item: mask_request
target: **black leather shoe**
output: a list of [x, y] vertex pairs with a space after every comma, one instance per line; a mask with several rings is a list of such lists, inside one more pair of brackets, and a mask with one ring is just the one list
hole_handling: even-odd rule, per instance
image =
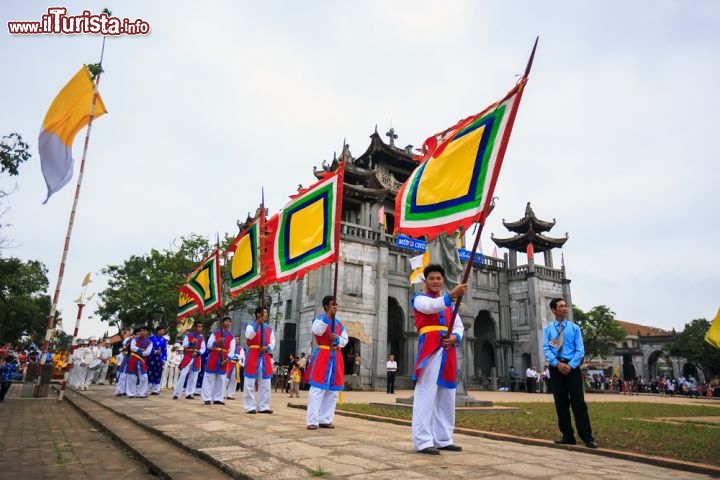
[[462, 447], [453, 444], [442, 447], [438, 447], [438, 450], [443, 450], [456, 452], [460, 452], [462, 451]]
[[210, 405], [211, 403], [211, 401], [205, 401], [204, 404], [206, 405]]
[[575, 445], [576, 445], [576, 441], [575, 439], [559, 438], [561, 439], [557, 439], [553, 442], [556, 444]]
[[179, 397], [176, 395], [172, 397], [173, 400], [177, 400]]
[[428, 447], [426, 448], [418, 451], [418, 453], [426, 454], [431, 455], [440, 455], [440, 451], [436, 448], [432, 447]]
[[248, 411], [245, 413], [250, 414], [255, 414], [257, 413], [256, 410], [250, 410], [252, 411]]
[[265, 414], [272, 414], [273, 412], [273, 410], [261, 410], [263, 411], [259, 411], [258, 413]]
[[184, 398], [192, 400], [194, 398], [193, 395], [188, 395]]
[[599, 447], [599, 446], [594, 440], [590, 440], [584, 442], [587, 448], [595, 449]]
[[224, 405], [225, 405], [225, 402], [221, 401], [213, 401], [213, 404]]

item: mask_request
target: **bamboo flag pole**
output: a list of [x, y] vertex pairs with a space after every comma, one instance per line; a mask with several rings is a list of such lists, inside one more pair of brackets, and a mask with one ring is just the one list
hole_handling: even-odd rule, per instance
[[[78, 178], [76, 185], [75, 194], [68, 224], [55, 290], [48, 319], [47, 329], [45, 339], [42, 344], [42, 356], [41, 364], [44, 362], [45, 354], [49, 349], [55, 322], [55, 318], [68, 254], [69, 250], [71, 237], [78, 205], [86, 161], [89, 143], [97, 101], [99, 95], [98, 90], [102, 72], [102, 64], [106, 39], [104, 36], [98, 71], [95, 80], [95, 84], [87, 128]], [[35, 386], [39, 386], [40, 379], [41, 375], [39, 375]]]

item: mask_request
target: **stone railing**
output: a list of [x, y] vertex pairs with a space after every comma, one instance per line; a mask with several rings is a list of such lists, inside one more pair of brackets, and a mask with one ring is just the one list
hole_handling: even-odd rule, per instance
[[536, 265], [535, 268], [536, 275], [545, 278], [555, 280], [563, 280], [563, 274], [562, 270], [560, 270], [544, 266]]
[[372, 241], [386, 240], [387, 234], [377, 229], [374, 229], [351, 223], [341, 222], [341, 236], [352, 239], [358, 239]]
[[516, 267], [508, 270], [508, 278], [512, 279], [515, 278], [525, 278], [528, 272], [528, 268], [527, 264], [522, 266]]
[[[563, 272], [560, 270], [540, 265], [534, 265], [533, 270], [538, 277], [555, 280], [563, 280]], [[528, 275], [529, 269], [529, 265], [524, 265], [508, 270], [508, 278], [524, 278]]]

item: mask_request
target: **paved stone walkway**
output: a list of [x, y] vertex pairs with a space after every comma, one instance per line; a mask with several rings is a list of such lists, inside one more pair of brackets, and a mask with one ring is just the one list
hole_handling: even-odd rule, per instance
[[[455, 441], [463, 447], [463, 453], [444, 452], [439, 456], [420, 455], [412, 449], [409, 426], [375, 422], [336, 415], [336, 429], [309, 431], [305, 428], [305, 410], [289, 407], [287, 395], [273, 392], [272, 404], [274, 415], [248, 415], [243, 412], [241, 400], [227, 401], [227, 405], [203, 405], [200, 400], [172, 399], [168, 393], [143, 399], [130, 399], [113, 396], [111, 387], [94, 387], [88, 392], [72, 392], [66, 397], [71, 401], [93, 400], [129, 420], [145, 426], [162, 437], [223, 470], [235, 478], [276, 479], [309, 478], [312, 473], [326, 472], [324, 478], [371, 479], [446, 479], [450, 478], [547, 479], [567, 478], [600, 480], [621, 478], [688, 479], [714, 478], [706, 475], [603, 456], [580, 449], [562, 449], [456, 434]], [[379, 392], [345, 392], [345, 400], [349, 402], [387, 401], [391, 397]], [[301, 392], [301, 399], [292, 401], [296, 404], [304, 404], [307, 392]], [[195, 460], [188, 455], [187, 461]]]
[[0, 478], [8, 480], [81, 479], [149, 480], [158, 478], [149, 472], [146, 466], [133, 458], [101, 430], [93, 425], [72, 406], [65, 402], [59, 403], [56, 397], [38, 398], [20, 398], [21, 384], [13, 384], [4, 401], [0, 405]]

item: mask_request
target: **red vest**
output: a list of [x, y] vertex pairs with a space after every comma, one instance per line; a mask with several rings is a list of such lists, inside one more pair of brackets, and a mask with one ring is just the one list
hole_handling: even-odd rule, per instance
[[141, 355], [144, 351], [152, 342], [147, 338], [143, 339], [138, 338], [134, 341], [136, 341], [136, 346], [142, 351], [139, 353], [131, 352], [129, 356], [129, 360], [127, 369], [127, 373], [134, 374], [138, 373], [143, 374], [147, 374], [147, 366], [145, 360], [145, 358]]
[[270, 326], [266, 324], [262, 324], [262, 332], [258, 327], [260, 326], [256, 323], [253, 328], [255, 329], [256, 333], [252, 339], [247, 339], [248, 350], [244, 372], [244, 376], [250, 378], [258, 378], [259, 376], [264, 379], [272, 378], [272, 364], [269, 352], [263, 352], [261, 357], [260, 347], [267, 347], [270, 342], [272, 330]]
[[206, 366], [206, 373], [217, 374], [226, 374], [226, 366], [221, 363], [226, 360], [227, 360], [231, 343], [234, 337], [230, 331], [223, 332], [220, 330], [216, 330], [213, 332], [215, 340], [213, 346], [210, 350]]
[[[334, 333], [339, 336], [344, 329], [344, 325], [337, 319], [332, 323], [323, 313], [319, 319], [329, 325], [322, 336], [314, 335], [315, 341], [318, 346], [312, 354], [304, 376], [304, 382], [308, 383], [312, 386], [325, 390], [343, 390], [344, 386], [344, 360], [341, 348], [334, 348], [331, 344], [331, 339], [330, 334]], [[331, 331], [331, 324], [334, 323], [334, 331]]]
[[[416, 328], [419, 334], [418, 352], [413, 373], [413, 380], [417, 380], [430, 356], [443, 347], [441, 342], [448, 329], [453, 330], [452, 307], [447, 307], [439, 313], [427, 314], [415, 310], [415, 318]], [[442, 362], [439, 376], [437, 380], [438, 385], [448, 388], [456, 388], [457, 380], [457, 359], [455, 345], [451, 345], [448, 349], [442, 349]], [[418, 294], [434, 298], [438, 297], [427, 294]], [[438, 330], [436, 326], [449, 326]]]
[[193, 353], [199, 352], [203, 344], [204, 340], [203, 334], [189, 333], [187, 335], [186, 333], [187, 345], [183, 352], [183, 357], [179, 366], [180, 370], [184, 369], [192, 360], [191, 372], [199, 371], [201, 367], [201, 357], [199, 354], [193, 357]]

